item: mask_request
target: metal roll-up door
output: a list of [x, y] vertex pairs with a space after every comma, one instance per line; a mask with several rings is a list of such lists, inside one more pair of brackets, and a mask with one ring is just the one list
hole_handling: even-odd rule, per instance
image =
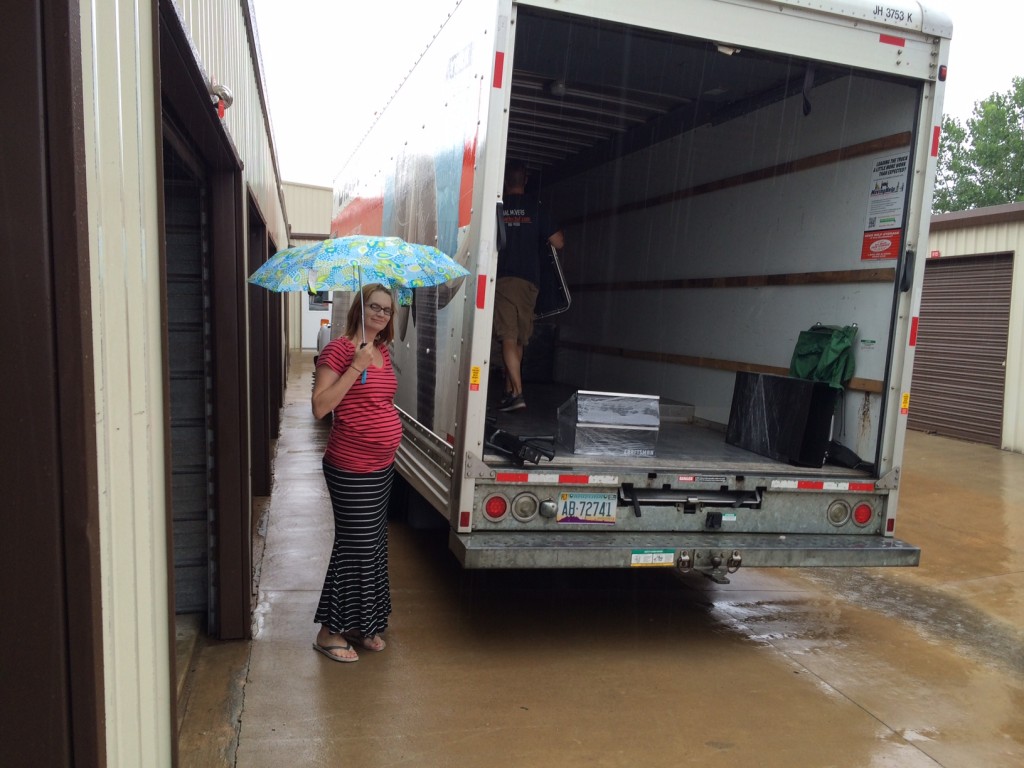
[[931, 260], [926, 263], [908, 426], [913, 429], [999, 446], [1001, 438], [1013, 260], [1012, 254], [992, 255]]
[[212, 410], [212, 381], [209, 364], [210, 350], [208, 238], [205, 187], [194, 158], [184, 158], [169, 143], [165, 145], [164, 187], [166, 242], [166, 288], [170, 411], [175, 608], [177, 613], [205, 612], [213, 627], [211, 584], [215, 563], [212, 557], [212, 435], [210, 417]]

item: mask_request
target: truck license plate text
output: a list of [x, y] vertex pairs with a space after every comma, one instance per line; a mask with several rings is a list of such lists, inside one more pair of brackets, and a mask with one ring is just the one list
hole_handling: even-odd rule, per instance
[[556, 519], [558, 523], [615, 524], [615, 515], [617, 496], [613, 493], [575, 493], [565, 492], [560, 494]]

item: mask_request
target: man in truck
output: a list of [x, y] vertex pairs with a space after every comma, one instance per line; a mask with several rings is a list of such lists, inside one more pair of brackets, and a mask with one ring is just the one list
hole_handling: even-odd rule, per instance
[[511, 412], [525, 408], [521, 370], [524, 350], [532, 335], [536, 300], [539, 292], [541, 268], [540, 249], [549, 245], [560, 251], [564, 246], [564, 237], [560, 227], [546, 216], [540, 202], [534, 194], [525, 192], [528, 176], [525, 165], [519, 160], [510, 160], [506, 165], [504, 180], [503, 218], [506, 235], [506, 246], [499, 252], [495, 296], [494, 334], [500, 342], [505, 375], [505, 394], [498, 407], [500, 411]]

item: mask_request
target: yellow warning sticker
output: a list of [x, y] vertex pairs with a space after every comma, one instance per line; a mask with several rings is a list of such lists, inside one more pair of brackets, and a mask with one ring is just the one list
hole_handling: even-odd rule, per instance
[[909, 407], [910, 397], [909, 393], [902, 393], [901, 403], [901, 407], [900, 411], [901, 415], [907, 415], [909, 412]]
[[470, 391], [478, 391], [480, 387], [481, 369], [480, 365], [471, 367], [470, 386]]

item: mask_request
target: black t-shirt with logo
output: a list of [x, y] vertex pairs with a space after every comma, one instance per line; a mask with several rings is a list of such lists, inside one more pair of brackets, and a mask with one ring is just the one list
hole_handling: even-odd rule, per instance
[[506, 247], [499, 253], [497, 277], [519, 277], [536, 285], [540, 283], [540, 258], [541, 249], [551, 235], [558, 231], [558, 226], [549, 220], [537, 198], [529, 194], [506, 194], [503, 201], [506, 238]]

